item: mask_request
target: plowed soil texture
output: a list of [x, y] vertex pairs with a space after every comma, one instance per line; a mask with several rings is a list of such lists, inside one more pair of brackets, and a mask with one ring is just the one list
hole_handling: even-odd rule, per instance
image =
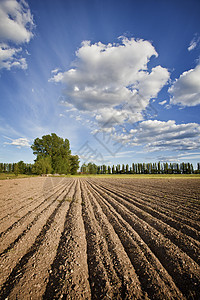
[[84, 178], [38, 177], [13, 180], [5, 180], [0, 183], [0, 299], [178, 299], [200, 299], [200, 179], [160, 178], [155, 179], [145, 178]]

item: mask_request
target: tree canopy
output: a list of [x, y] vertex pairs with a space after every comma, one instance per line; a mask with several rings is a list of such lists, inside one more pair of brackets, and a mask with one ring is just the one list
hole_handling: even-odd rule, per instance
[[55, 133], [51, 133], [51, 135], [45, 135], [40, 138], [36, 138], [32, 146], [33, 154], [37, 156], [35, 162], [34, 171], [39, 174], [43, 173], [47, 173], [51, 170], [52, 173], [67, 174], [76, 174], [79, 167], [79, 159], [77, 155], [71, 155], [70, 144], [68, 139], [64, 139], [60, 137], [58, 137]]

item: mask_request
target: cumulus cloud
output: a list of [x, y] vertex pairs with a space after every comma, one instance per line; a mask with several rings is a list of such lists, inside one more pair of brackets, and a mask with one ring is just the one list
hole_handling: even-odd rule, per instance
[[21, 148], [22, 147], [30, 147], [30, 141], [26, 138], [20, 138], [16, 139], [6, 138], [12, 141], [10, 142], [4, 142], [4, 144], [11, 145], [13, 145]]
[[143, 118], [143, 114], [128, 110], [128, 107], [124, 106], [124, 109], [123, 107], [119, 109], [112, 108], [105, 108], [99, 109], [95, 117], [96, 120], [100, 126], [108, 127], [118, 125], [122, 125], [126, 122], [133, 123], [135, 123], [142, 120]]
[[174, 120], [165, 121], [151, 120], [141, 122], [127, 133], [117, 133], [116, 131], [112, 134], [112, 138], [117, 141], [123, 144], [128, 144], [132, 146], [141, 146], [147, 151], [162, 151], [169, 150], [178, 151], [198, 150], [200, 146], [200, 125], [196, 123], [180, 124], [176, 124]]
[[200, 104], [200, 65], [197, 65], [195, 68], [185, 72], [181, 74], [179, 78], [175, 80], [175, 81], [172, 85], [168, 90], [172, 97], [171, 98], [170, 103], [173, 104], [185, 106], [195, 106]]
[[24, 0], [19, 2], [15, 0], [1, 0], [0, 3], [0, 39], [5, 41], [11, 41], [16, 43], [20, 43], [29, 42], [33, 35], [31, 29], [32, 31], [33, 23], [33, 19], [28, 5]]
[[132, 145], [139, 145], [144, 144], [147, 150], [172, 150], [170, 149], [177, 150], [191, 150], [198, 149], [200, 145], [200, 125], [196, 123], [180, 124], [176, 124], [174, 120], [170, 120], [166, 122], [165, 121], [151, 120], [141, 122], [137, 129], [134, 129], [129, 133], [133, 133], [132, 140]]
[[[27, 68], [26, 58], [22, 57], [22, 49], [18, 44], [28, 43], [33, 36], [32, 30], [34, 25], [32, 16], [28, 5], [25, 0], [18, 1], [14, 0], [1, 0], [0, 3], [0, 69], [4, 68], [9, 70], [14, 67], [25, 69]], [[13, 47], [13, 44], [17, 44], [17, 47]]]
[[27, 66], [26, 59], [22, 57], [20, 57], [20, 54], [22, 50], [21, 48], [12, 48], [10, 47], [6, 44], [0, 44], [0, 69], [4, 68], [9, 70], [13, 67], [24, 69], [27, 69]]
[[[79, 110], [96, 114], [97, 119], [103, 122], [106, 114], [113, 114], [122, 122], [128, 121], [132, 123], [133, 115], [140, 114], [149, 104], [151, 99], [156, 97], [158, 93], [167, 82], [170, 76], [167, 69], [159, 66], [149, 70], [147, 65], [153, 55], [157, 58], [158, 54], [152, 44], [148, 41], [143, 40], [129, 39], [121, 36], [119, 43], [107, 44], [107, 45], [100, 42], [93, 44], [89, 41], [84, 41], [76, 53], [77, 58], [71, 69], [64, 72], [58, 72], [48, 81], [55, 82], [61, 82], [64, 86], [64, 92], [65, 102], [72, 105]], [[123, 112], [118, 112], [124, 105], [130, 109], [123, 109]]]

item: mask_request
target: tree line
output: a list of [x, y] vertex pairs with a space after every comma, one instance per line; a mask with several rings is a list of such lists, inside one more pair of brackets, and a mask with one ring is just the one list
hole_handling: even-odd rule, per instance
[[[0, 173], [15, 173], [15, 175], [22, 174], [39, 174], [37, 175], [46, 174], [69, 174], [76, 175], [79, 168], [79, 156], [71, 154], [70, 145], [69, 140], [58, 137], [55, 133], [51, 133], [51, 135], [45, 135], [40, 138], [35, 139], [31, 147], [36, 158], [34, 164], [28, 164], [21, 161], [17, 163], [0, 163]], [[194, 169], [193, 164], [188, 162], [176, 163], [160, 163], [162, 162], [154, 163], [132, 163], [132, 165], [126, 164], [109, 166], [103, 165], [99, 166], [90, 162], [81, 166], [80, 170], [82, 174], [195, 174], [200, 174], [200, 163], [197, 164], [197, 169]]]
[[33, 164], [29, 164], [22, 162], [24, 161], [20, 161], [17, 163], [0, 163], [0, 173], [15, 173], [16, 175], [20, 174], [24, 174], [29, 175], [33, 174], [32, 170]]
[[191, 163], [183, 163], [185, 162], [179, 163], [160, 163], [162, 162], [154, 163], [132, 163], [132, 165], [126, 164], [109, 166], [103, 165], [99, 166], [91, 162], [87, 164], [84, 163], [81, 167], [81, 173], [84, 174], [200, 174], [200, 163], [197, 164], [197, 169], [194, 169], [193, 164]]

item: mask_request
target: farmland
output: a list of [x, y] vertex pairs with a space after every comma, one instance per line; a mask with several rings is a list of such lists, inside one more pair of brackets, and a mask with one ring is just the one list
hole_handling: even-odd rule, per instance
[[78, 178], [52, 177], [35, 177], [0, 181], [0, 299], [156, 299], [197, 299], [200, 294], [200, 178], [148, 178], [86, 177]]

